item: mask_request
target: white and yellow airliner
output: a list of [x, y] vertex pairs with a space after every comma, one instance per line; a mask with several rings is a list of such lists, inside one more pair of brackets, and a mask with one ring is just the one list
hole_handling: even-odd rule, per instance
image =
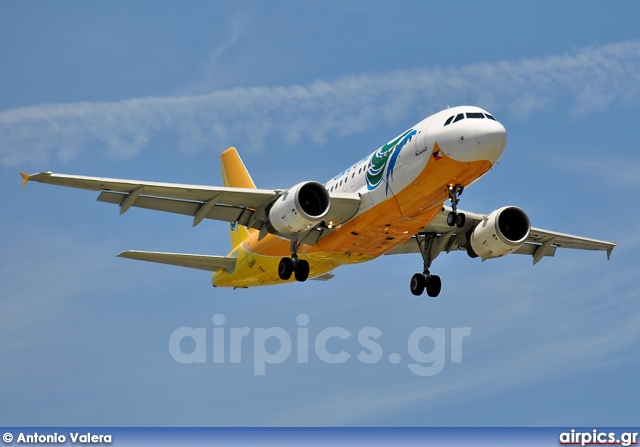
[[189, 267], [213, 272], [213, 286], [244, 287], [273, 285], [310, 279], [325, 280], [332, 278], [334, 270], [341, 265], [365, 262], [386, 254], [421, 253], [423, 260], [423, 271], [412, 276], [410, 287], [413, 295], [427, 294], [435, 298], [441, 291], [441, 279], [430, 272], [432, 261], [442, 252], [464, 250], [473, 258], [491, 259], [513, 253], [533, 256], [534, 264], [546, 256], [554, 256], [557, 247], [604, 251], [610, 256], [614, 243], [532, 228], [527, 214], [516, 206], [506, 206], [484, 215], [458, 210], [459, 197], [463, 190], [488, 172], [502, 156], [507, 140], [506, 130], [490, 113], [478, 107], [462, 106], [444, 110], [425, 119], [323, 184], [313, 181], [302, 182], [287, 189], [267, 190], [257, 188], [235, 148], [228, 149], [220, 155], [223, 187], [163, 183], [57, 174], [46, 172], [30, 175], [22, 173], [24, 185], [30, 181], [101, 191], [98, 200], [119, 205], [121, 215], [132, 206], [193, 216], [194, 227], [206, 218], [230, 222], [232, 249], [228, 256], [218, 256], [125, 250], [120, 257]]

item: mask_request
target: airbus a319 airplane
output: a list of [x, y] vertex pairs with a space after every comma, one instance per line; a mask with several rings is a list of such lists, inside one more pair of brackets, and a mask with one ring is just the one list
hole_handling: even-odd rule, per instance
[[506, 206], [483, 215], [458, 209], [459, 198], [464, 189], [489, 172], [503, 154], [507, 139], [506, 129], [490, 113], [478, 107], [462, 106], [441, 111], [425, 119], [323, 184], [308, 180], [286, 189], [266, 190], [257, 188], [235, 148], [228, 149], [220, 155], [223, 187], [189, 185], [56, 174], [47, 172], [30, 175], [23, 173], [23, 187], [30, 181], [101, 191], [97, 200], [119, 205], [121, 215], [132, 206], [193, 216], [194, 227], [207, 218], [230, 222], [232, 249], [228, 256], [217, 256], [125, 250], [120, 257], [182, 266], [211, 271], [213, 286], [238, 287], [266, 286], [310, 279], [328, 280], [338, 266], [369, 261], [382, 255], [421, 253], [424, 268], [410, 279], [410, 290], [415, 295], [439, 296], [442, 280], [430, 271], [433, 260], [442, 252], [465, 250], [470, 257], [484, 260], [512, 254], [531, 255], [535, 264], [545, 257], [554, 255], [557, 248], [568, 248], [605, 251], [609, 257], [616, 243], [563, 234], [531, 227], [529, 216], [519, 207]]

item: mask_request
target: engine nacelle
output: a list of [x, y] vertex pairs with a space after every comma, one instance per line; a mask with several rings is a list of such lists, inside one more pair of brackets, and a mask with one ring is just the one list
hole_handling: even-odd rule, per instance
[[470, 238], [470, 243], [473, 253], [485, 259], [500, 257], [512, 253], [524, 244], [530, 232], [530, 221], [526, 213], [518, 207], [511, 206], [501, 208], [490, 213], [486, 219], [475, 227]]
[[328, 212], [330, 207], [330, 197], [329, 193], [323, 185], [317, 182], [310, 181], [300, 183], [292, 187], [275, 201], [269, 211], [269, 230], [274, 233], [281, 234], [293, 234], [307, 230], [321, 222]]

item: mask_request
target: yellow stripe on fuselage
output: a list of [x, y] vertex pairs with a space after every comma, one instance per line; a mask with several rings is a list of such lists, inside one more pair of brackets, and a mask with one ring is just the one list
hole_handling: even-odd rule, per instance
[[[324, 274], [341, 265], [368, 261], [381, 255], [410, 238], [431, 222], [448, 198], [447, 184], [468, 186], [490, 170], [492, 166], [489, 161], [459, 162], [448, 157], [442, 151], [442, 158], [437, 160], [431, 157], [423, 170], [412, 183], [399, 192], [337, 227], [330, 233], [321, 238], [315, 246], [302, 245], [298, 251], [299, 257], [310, 262], [310, 278]], [[290, 241], [270, 234], [259, 241], [257, 230], [249, 230], [249, 236], [228, 255], [237, 257], [236, 267], [233, 272], [218, 272], [213, 275], [213, 281], [215, 286], [243, 287], [280, 284], [296, 281], [293, 277], [287, 281], [280, 280], [277, 273], [280, 258], [290, 256]], [[440, 150], [436, 142], [432, 153]]]

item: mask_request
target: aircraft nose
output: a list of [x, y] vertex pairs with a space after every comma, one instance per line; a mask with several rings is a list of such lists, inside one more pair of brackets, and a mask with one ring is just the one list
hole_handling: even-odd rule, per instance
[[507, 134], [506, 130], [502, 124], [496, 121], [487, 121], [483, 122], [481, 128], [477, 129], [469, 143], [469, 150], [473, 153], [473, 157], [477, 160], [487, 160], [494, 164], [498, 161], [505, 149], [507, 138]]
[[463, 162], [488, 161], [493, 165], [498, 161], [504, 151], [507, 140], [507, 133], [505, 127], [490, 114], [476, 109], [476, 111], [470, 111], [453, 116], [457, 119], [446, 121], [439, 134], [434, 137], [446, 155], [457, 161]]

